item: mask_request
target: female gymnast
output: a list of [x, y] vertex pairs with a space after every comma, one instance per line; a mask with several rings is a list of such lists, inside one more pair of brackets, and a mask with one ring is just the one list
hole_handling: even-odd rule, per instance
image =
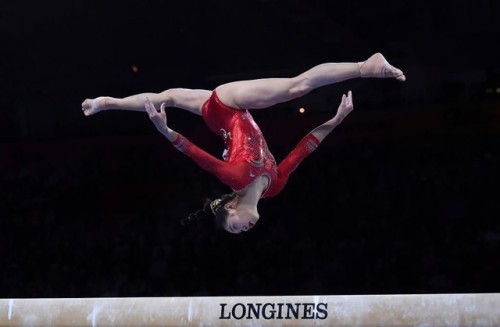
[[[231, 82], [217, 87], [212, 91], [207, 90], [175, 88], [158, 93], [143, 93], [124, 98], [100, 97], [85, 100], [82, 104], [82, 109], [86, 117], [101, 111], [117, 109], [122, 110], [146, 111], [159, 132], [165, 136], [177, 149], [194, 160], [200, 167], [215, 175], [221, 182], [231, 188], [233, 192], [205, 202], [203, 209], [190, 216], [188, 220], [198, 216], [201, 212], [213, 215], [217, 223], [230, 233], [239, 233], [250, 230], [259, 220], [257, 205], [260, 199], [274, 197], [283, 189], [289, 176], [298, 166], [353, 109], [352, 95], [350, 91], [342, 96], [342, 100], [335, 116], [306, 135], [278, 166], [259, 128], [253, 119], [248, 109], [262, 109], [303, 96], [316, 88], [354, 78], [394, 78], [402, 82], [406, 79], [402, 71], [388, 63], [382, 54], [376, 53], [363, 62], [339, 63], [326, 63], [318, 65], [293, 78], [271, 78]], [[165, 107], [177, 107], [201, 116], [211, 130], [222, 137], [225, 147], [222, 161], [216, 158], [196, 146], [182, 135], [168, 128]]]

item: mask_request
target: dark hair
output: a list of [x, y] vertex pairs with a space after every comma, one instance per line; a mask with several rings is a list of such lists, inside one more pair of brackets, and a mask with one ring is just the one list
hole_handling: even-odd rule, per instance
[[236, 193], [234, 191], [233, 193], [221, 195], [219, 198], [211, 199], [206, 199], [204, 202], [203, 208], [191, 214], [187, 217], [181, 220], [181, 225], [186, 226], [202, 221], [206, 221], [215, 218], [214, 221], [217, 228], [220, 229], [224, 228], [224, 227], [228, 214], [227, 210], [224, 207], [224, 205], [232, 200], [236, 197]]

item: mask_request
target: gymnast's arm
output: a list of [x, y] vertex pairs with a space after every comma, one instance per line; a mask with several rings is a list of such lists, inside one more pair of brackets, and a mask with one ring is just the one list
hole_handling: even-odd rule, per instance
[[238, 164], [234, 165], [231, 165], [226, 162], [216, 158], [210, 154], [196, 146], [185, 137], [179, 133], [176, 132], [167, 126], [167, 119], [165, 111], [165, 105], [163, 102], [160, 108], [160, 112], [158, 112], [151, 101], [148, 98], [145, 103], [146, 111], [159, 132], [165, 136], [177, 149], [192, 159], [203, 169], [215, 175], [221, 182], [234, 189], [240, 189], [243, 187], [240, 183]]
[[341, 102], [338, 108], [337, 113], [334, 117], [311, 131], [311, 134], [315, 136], [320, 142], [331, 132], [332, 132], [334, 128], [340, 124], [343, 120], [353, 109], [352, 93], [350, 90], [347, 95], [343, 94]]
[[312, 153], [328, 134], [332, 132], [335, 127], [339, 125], [346, 116], [353, 110], [352, 95], [350, 90], [348, 94], [343, 96], [336, 115], [331, 119], [314, 129], [302, 139], [286, 158], [282, 161], [278, 167], [278, 172], [280, 177], [286, 179], [308, 155]]

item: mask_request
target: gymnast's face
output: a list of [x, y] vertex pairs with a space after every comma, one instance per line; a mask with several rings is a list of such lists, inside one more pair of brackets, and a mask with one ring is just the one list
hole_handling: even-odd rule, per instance
[[230, 202], [225, 205], [225, 208], [228, 213], [224, 227], [226, 231], [234, 234], [238, 234], [252, 229], [257, 222], [259, 218], [255, 214], [251, 214], [248, 210], [245, 211], [236, 209], [236, 206], [232, 206]]

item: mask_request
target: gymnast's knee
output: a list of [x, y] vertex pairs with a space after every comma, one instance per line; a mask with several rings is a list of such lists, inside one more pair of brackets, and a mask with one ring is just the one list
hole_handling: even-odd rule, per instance
[[289, 90], [290, 94], [293, 98], [297, 98], [305, 95], [311, 91], [312, 89], [311, 83], [309, 77], [300, 75], [291, 79], [291, 86]]

